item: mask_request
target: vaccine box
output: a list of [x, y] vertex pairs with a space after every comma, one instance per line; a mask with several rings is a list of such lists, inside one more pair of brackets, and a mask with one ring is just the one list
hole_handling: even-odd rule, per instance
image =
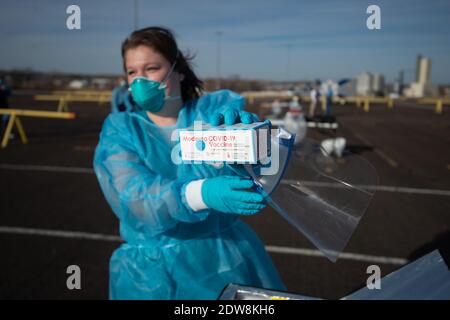
[[184, 129], [180, 129], [179, 133], [181, 150], [181, 155], [182, 161], [199, 161], [220, 162], [246, 164], [255, 164], [260, 163], [267, 159], [270, 155], [270, 121], [265, 121], [248, 124], [239, 123], [231, 125], [212, 126], [208, 124], [196, 124], [192, 127]]

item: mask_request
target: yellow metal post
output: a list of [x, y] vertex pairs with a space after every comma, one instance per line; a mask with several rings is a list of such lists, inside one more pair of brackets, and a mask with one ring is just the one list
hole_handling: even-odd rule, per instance
[[75, 113], [68, 112], [48, 111], [29, 110], [21, 109], [8, 109], [0, 108], [0, 115], [10, 115], [8, 123], [2, 138], [1, 144], [1, 148], [4, 148], [8, 145], [9, 137], [12, 131], [14, 123], [16, 126], [21, 139], [22, 143], [26, 144], [28, 141], [26, 134], [20, 119], [18, 118], [21, 116], [48, 118], [73, 119], [76, 117]]
[[392, 109], [394, 105], [394, 100], [391, 98], [389, 98], [388, 101], [388, 108]]
[[325, 113], [326, 109], [326, 97], [324, 96], [322, 96], [321, 99], [322, 112]]
[[15, 122], [16, 115], [12, 114], [11, 114], [9, 119], [8, 122], [6, 129], [5, 129], [1, 145], [2, 148], [4, 148], [7, 146], [14, 122]]
[[28, 140], [20, 120], [19, 117], [15, 117], [15, 123], [19, 133], [21, 140], [23, 144], [27, 144], [28, 142]]
[[61, 97], [59, 101], [58, 107], [57, 111], [60, 112], [69, 112], [67, 99], [65, 97]]
[[34, 99], [38, 101], [58, 101], [57, 111], [62, 112], [64, 111], [69, 112], [69, 108], [68, 106], [70, 102], [94, 102], [99, 104], [97, 105], [101, 105], [108, 102], [111, 96], [111, 92], [96, 92], [92, 91], [82, 92], [54, 91], [53, 95], [35, 95]]
[[436, 102], [436, 106], [435, 111], [437, 114], [442, 114], [443, 104], [442, 100], [440, 99], [439, 98]]
[[46, 111], [35, 110], [21, 109], [4, 109], [0, 108], [0, 114], [12, 115], [19, 116], [36, 117], [45, 118], [71, 119], [75, 119], [76, 118], [76, 114], [72, 112], [68, 112]]
[[369, 112], [370, 108], [370, 102], [368, 98], [367, 97], [364, 101], [364, 110], [365, 112]]
[[100, 94], [98, 97], [98, 104], [99, 106], [103, 104], [105, 102], [106, 102], [105, 96], [104, 94]]
[[62, 98], [60, 98], [57, 109], [58, 112], [62, 112], [63, 104], [64, 99]]
[[111, 94], [104, 93], [103, 95], [103, 99], [102, 103], [105, 103], [106, 104], [111, 100], [112, 96]]

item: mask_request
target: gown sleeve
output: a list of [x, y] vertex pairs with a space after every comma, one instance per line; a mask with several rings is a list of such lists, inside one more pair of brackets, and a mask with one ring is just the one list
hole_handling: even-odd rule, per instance
[[204, 220], [210, 213], [209, 208], [198, 211], [192, 211], [186, 200], [185, 193], [187, 184], [195, 179], [195, 177], [180, 177], [174, 180], [168, 179], [154, 172], [146, 166], [133, 145], [133, 138], [130, 133], [114, 124], [110, 116], [106, 119], [100, 136], [100, 140], [95, 152], [94, 161], [94, 170], [106, 199], [119, 220], [137, 229], [153, 235], [163, 232], [173, 227], [180, 222], [196, 222]]

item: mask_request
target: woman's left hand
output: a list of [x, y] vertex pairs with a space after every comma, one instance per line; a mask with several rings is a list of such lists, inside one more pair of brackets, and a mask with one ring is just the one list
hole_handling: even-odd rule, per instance
[[229, 125], [233, 125], [233, 124], [241, 122], [245, 124], [250, 124], [259, 121], [258, 115], [245, 111], [241, 110], [237, 110], [233, 108], [227, 108], [227, 109], [217, 112], [212, 116], [210, 124], [213, 126], [218, 126], [222, 124]]

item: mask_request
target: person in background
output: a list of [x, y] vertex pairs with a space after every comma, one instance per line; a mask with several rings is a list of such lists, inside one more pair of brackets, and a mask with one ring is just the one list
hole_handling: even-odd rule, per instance
[[272, 106], [272, 114], [273, 114], [275, 118], [279, 117], [282, 111], [281, 109], [282, 109], [280, 101], [277, 99], [275, 99], [272, 103], [271, 108]]
[[331, 81], [330, 80], [327, 84], [326, 101], [326, 111], [325, 116], [329, 117], [330, 115], [331, 117], [332, 110], [333, 98], [334, 94]]
[[290, 103], [289, 104], [289, 109], [292, 110], [294, 109], [299, 110], [301, 109], [301, 107], [299, 103], [299, 97], [297, 96], [293, 96], [293, 97]]
[[310, 92], [310, 102], [309, 113], [309, 117], [312, 119], [314, 117], [315, 111], [316, 106], [318, 101], [319, 93], [315, 86], [314, 86]]

